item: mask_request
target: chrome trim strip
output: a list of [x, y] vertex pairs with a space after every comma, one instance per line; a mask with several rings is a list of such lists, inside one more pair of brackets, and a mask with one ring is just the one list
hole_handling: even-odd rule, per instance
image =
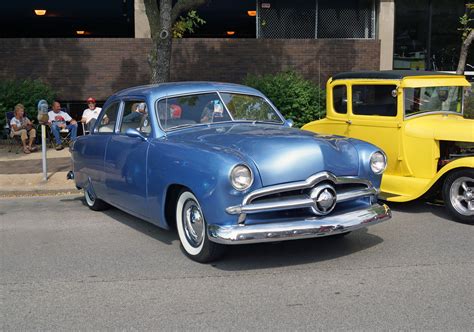
[[322, 218], [317, 217], [294, 221], [288, 221], [251, 225], [236, 225], [230, 226], [208, 225], [208, 236], [210, 241], [228, 245], [269, 242], [310, 238], [328, 236], [352, 231], [363, 228], [382, 222], [391, 218], [391, 210], [384, 204], [380, 204], [376, 203], [368, 207], [361, 209], [340, 214], [329, 215]]
[[240, 205], [227, 207], [226, 212], [230, 214], [239, 214], [238, 224], [243, 224], [248, 213], [256, 213], [310, 207], [314, 206], [314, 201], [307, 197], [284, 199], [280, 201], [276, 201], [251, 204], [252, 201], [261, 197], [278, 193], [312, 188], [317, 184], [323, 181], [330, 181], [336, 184], [361, 184], [367, 186], [367, 188], [354, 191], [345, 192], [337, 195], [337, 203], [359, 198], [378, 194], [377, 189], [373, 187], [370, 181], [353, 177], [337, 177], [329, 172], [321, 172], [311, 176], [303, 181], [281, 184], [258, 189], [246, 195]]
[[337, 177], [331, 173], [327, 172], [321, 172], [311, 176], [307, 179], [303, 181], [289, 183], [266, 187], [256, 190], [252, 192], [245, 196], [243, 200], [242, 205], [246, 205], [255, 199], [260, 197], [277, 193], [281, 192], [297, 190], [311, 188], [318, 183], [322, 181], [328, 180], [336, 184], [346, 184], [350, 183], [359, 184], [363, 184], [369, 187], [373, 187], [370, 181], [362, 179], [350, 177]]
[[[230, 214], [248, 214], [284, 210], [288, 209], [309, 208], [314, 206], [314, 201], [309, 198], [297, 198], [295, 199], [285, 199], [278, 201], [267, 202], [233, 206], [226, 208], [226, 212]], [[341, 194], [338, 194], [336, 200], [337, 203], [356, 199], [364, 197], [377, 195], [378, 191], [374, 188], [361, 189], [363, 190], [346, 192]]]

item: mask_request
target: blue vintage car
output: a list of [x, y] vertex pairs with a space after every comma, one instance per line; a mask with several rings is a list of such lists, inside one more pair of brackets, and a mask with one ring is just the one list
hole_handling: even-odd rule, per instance
[[241, 85], [204, 82], [184, 82], [135, 87], [120, 91], [108, 99], [90, 134], [78, 138], [72, 148], [73, 170], [69, 175], [84, 192], [86, 204], [93, 210], [101, 210], [111, 205], [165, 229], [176, 228], [185, 254], [196, 261], [207, 262], [219, 257], [226, 245], [289, 240], [342, 234], [389, 219], [391, 215], [388, 207], [377, 202], [377, 196], [386, 161], [384, 153], [371, 144], [354, 139], [316, 134], [292, 128], [267, 98], [257, 90]]

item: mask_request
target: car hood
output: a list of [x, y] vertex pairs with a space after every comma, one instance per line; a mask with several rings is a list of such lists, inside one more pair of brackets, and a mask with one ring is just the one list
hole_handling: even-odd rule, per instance
[[406, 121], [405, 128], [406, 134], [413, 137], [430, 138], [437, 140], [449, 141], [474, 142], [474, 120], [466, 119], [459, 115], [435, 114], [437, 115], [432, 115], [420, 116]]
[[250, 158], [257, 168], [264, 186], [276, 184], [303, 180], [320, 171], [329, 171], [336, 175], [358, 176], [359, 164], [358, 152], [349, 139], [337, 136], [320, 135], [306, 131], [274, 125], [252, 124], [229, 124], [227, 125], [216, 125], [189, 129], [170, 135], [169, 139], [182, 141], [194, 144], [203, 144], [217, 148], [221, 148], [238, 154], [245, 162]]

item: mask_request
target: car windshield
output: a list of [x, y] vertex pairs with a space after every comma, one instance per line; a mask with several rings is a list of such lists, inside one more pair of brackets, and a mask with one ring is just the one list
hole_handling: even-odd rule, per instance
[[432, 87], [410, 88], [404, 88], [404, 98], [405, 116], [410, 116], [423, 113], [440, 112], [447, 112], [462, 113], [462, 101], [463, 87], [453, 86], [447, 87]]
[[230, 93], [223, 93], [219, 94], [215, 92], [166, 98], [159, 101], [157, 107], [158, 116], [162, 128], [166, 131], [203, 124], [208, 124], [218, 122], [245, 121], [268, 122], [282, 124], [283, 122], [279, 115], [274, 109], [264, 98], [256, 96]]
[[261, 97], [258, 96], [228, 93], [221, 93], [222, 98], [234, 121], [240, 121], [244, 120], [251, 121], [267, 122], [282, 123], [282, 119], [267, 101]]

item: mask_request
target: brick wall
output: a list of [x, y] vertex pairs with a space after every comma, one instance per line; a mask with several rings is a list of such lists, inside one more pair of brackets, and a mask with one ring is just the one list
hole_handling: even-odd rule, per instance
[[[171, 77], [173, 81], [184, 80], [209, 80], [241, 83], [242, 79], [249, 73], [274, 73], [288, 69], [292, 69], [303, 74], [307, 78], [324, 85], [328, 77], [336, 72], [356, 70], [379, 70], [380, 42], [375, 40], [272, 40], [250, 39], [182, 39], [174, 41], [171, 68]], [[147, 56], [152, 42], [148, 39], [0, 39], [0, 80], [9, 79], [41, 78], [58, 91], [60, 100], [83, 100], [89, 96], [104, 100], [115, 91], [128, 87], [148, 83], [149, 79]]]

